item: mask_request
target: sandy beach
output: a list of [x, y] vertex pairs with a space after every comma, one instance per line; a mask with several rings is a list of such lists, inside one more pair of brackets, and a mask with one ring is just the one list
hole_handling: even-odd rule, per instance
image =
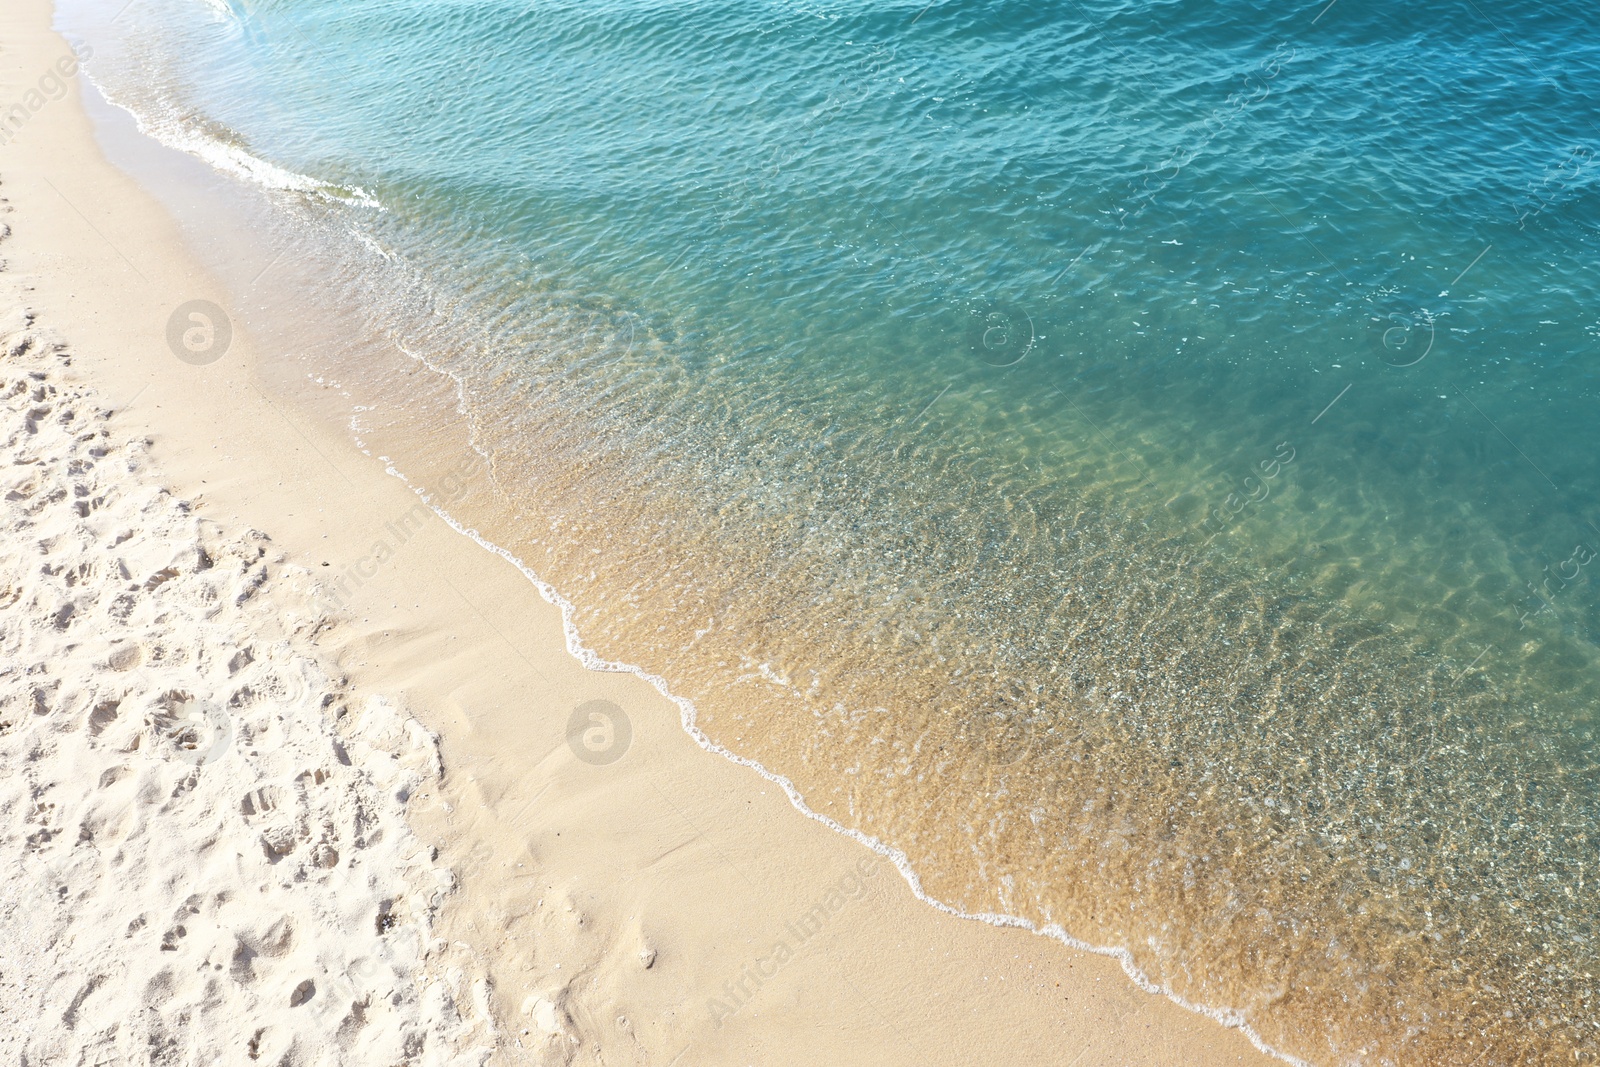
[[[175, 311], [196, 300], [228, 309], [231, 296], [201, 270], [156, 200], [104, 159], [47, 0], [18, 0], [0, 13], [0, 105], [25, 111], [0, 151], [4, 220], [0, 381], [6, 447], [0, 587], [0, 837], [9, 872], [0, 887], [0, 1058], [10, 1063], [553, 1064], [1193, 1065], [1274, 1063], [1240, 1033], [1135, 986], [1116, 960], [941, 912], [919, 900], [891, 861], [799, 812], [774, 782], [696, 745], [673, 703], [636, 676], [587, 670], [569, 651], [560, 613], [517, 568], [450, 527], [336, 423], [297, 405], [263, 378], [251, 337], [237, 327], [213, 362], [186, 361], [168, 340]], [[180, 331], [218, 324], [179, 315]]]

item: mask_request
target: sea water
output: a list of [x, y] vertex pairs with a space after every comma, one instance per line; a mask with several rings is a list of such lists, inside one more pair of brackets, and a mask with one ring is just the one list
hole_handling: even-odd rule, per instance
[[[710, 741], [791, 781], [809, 809], [898, 851], [930, 900], [1115, 950], [1153, 987], [1244, 1024], [1270, 1049], [1314, 1063], [1567, 1064], [1600, 1057], [1600, 820], [1597, 385], [1600, 50], [1579, 4], [1127, 2], [840, 3], [474, 0], [66, 0], [61, 25], [94, 46], [89, 76], [147, 132], [271, 201], [298, 259], [321, 259], [327, 284], [303, 315], [357, 308], [365, 335], [450, 380], [451, 403], [408, 407], [405, 377], [340, 362], [354, 407], [365, 387], [421, 440], [452, 420], [486, 463], [475, 526], [565, 598], [585, 647], [663, 679]], [[425, 461], [394, 431], [385, 459]]]

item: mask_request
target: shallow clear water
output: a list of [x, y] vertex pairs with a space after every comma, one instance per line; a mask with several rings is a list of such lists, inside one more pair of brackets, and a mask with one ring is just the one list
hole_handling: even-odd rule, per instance
[[930, 895], [970, 911], [1008, 913], [1131, 953], [1145, 975], [1193, 1003], [1236, 1011], [1274, 1048], [1317, 1062], [1573, 1063], [1600, 1057], [1595, 894], [1600, 807], [1596, 730], [1600, 465], [1594, 459], [1599, 51], [1579, 6], [1339, 2], [1293, 10], [1235, 3], [897, 4], [147, 0], [131, 6], [72, 0], [63, 22], [97, 44], [91, 75], [159, 137], [280, 193], [285, 230], [320, 236], [339, 302], [461, 384], [461, 414], [493, 468], [494, 509], [479, 522], [575, 602], [586, 643], [668, 678], [713, 738], [795, 780], [811, 807], [904, 849]]

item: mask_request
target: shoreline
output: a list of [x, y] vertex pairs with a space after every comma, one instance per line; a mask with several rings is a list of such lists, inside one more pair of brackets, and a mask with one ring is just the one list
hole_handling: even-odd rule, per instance
[[[560, 616], [511, 571], [483, 566], [482, 551], [439, 516], [394, 546], [411, 563], [381, 568], [351, 592], [348, 614], [319, 639], [361, 692], [392, 693], [441, 738], [446, 774], [437, 808], [412, 804], [412, 821], [462, 868], [456, 933], [491, 960], [497, 1017], [507, 1031], [538, 1029], [578, 1061], [620, 1043], [637, 1057], [694, 1052], [692, 1062], [731, 1063], [781, 1047], [818, 1062], [1066, 1062], [1094, 1051], [1126, 1063], [1130, 1040], [1141, 1062], [1265, 1062], [1236, 1034], [1133, 989], [1105, 959], [941, 913], [889, 879], [861, 892], [869, 907], [842, 909], [824, 948], [845, 983], [817, 974], [817, 958], [780, 968], [727, 1018], [705, 1003], [771, 949], [762, 942], [803, 914], [863, 858], [860, 849], [789, 812], [789, 804], [729, 762], [706, 759], [687, 710], [650, 686], [572, 661], [575, 639]], [[237, 336], [225, 359], [199, 374], [166, 352], [163, 322], [172, 307], [218, 288], [194, 265], [159, 206], [101, 158], [75, 96], [36, 115], [0, 153], [0, 181], [18, 210], [7, 252], [48, 324], [70, 338], [123, 435], [149, 435], [167, 486], [229, 522], [266, 529], [305, 568], [359, 565], [384, 517], [412, 513], [414, 493], [312, 415], [278, 409], [256, 385], [249, 337]], [[565, 747], [570, 709], [598, 700], [629, 710], [634, 746], [612, 765], [586, 766]], [[6, 19], [4, 42], [54, 39], [43, 0]], [[1066, 988], [1069, 1008], [1039, 1009], [999, 985]], [[6, 98], [28, 53], [8, 46]], [[530, 858], [543, 871], [538, 888], [514, 872]], [[733, 900], [734, 928], [706, 897]], [[505, 676], [506, 649], [529, 670]], [[562, 966], [588, 974], [582, 985], [559, 976]], [[665, 801], [675, 817], [645, 826]], [[128, 292], [129, 270], [145, 281], [144, 292]], [[676, 854], [675, 870], [655, 869]]]
[[[583, 644], [572, 618], [576, 608], [513, 554], [452, 519], [446, 511], [435, 507], [433, 513], [458, 533], [515, 567], [550, 603], [560, 609], [569, 653], [591, 670], [629, 674], [651, 685], [663, 698], [678, 706], [684, 731], [705, 752], [751, 770], [765, 780], [779, 787], [797, 812], [871, 851], [873, 857], [859, 861], [856, 868], [864, 879], [878, 860], [888, 859], [919, 902], [956, 919], [980, 923], [1001, 930], [1020, 930], [1059, 943], [1069, 949], [1117, 961], [1128, 980], [1148, 994], [1162, 996], [1186, 1011], [1208, 1018], [1226, 1029], [1239, 1032], [1261, 1054], [1294, 1067], [1310, 1067], [1305, 1060], [1272, 1048], [1234, 1012], [1194, 1004], [1152, 982], [1136, 965], [1127, 949], [1097, 946], [1077, 938], [1055, 923], [1041, 926], [1021, 917], [998, 913], [969, 913], [928, 895], [907, 856], [899, 850], [810, 808], [791, 780], [723, 746], [698, 728], [694, 702], [673, 693], [667, 680], [634, 665], [604, 659]], [[713, 997], [707, 1007], [716, 1025], [731, 1011]], [[781, 963], [789, 958], [786, 941], [779, 940], [772, 955]], [[796, 933], [792, 922], [784, 928], [792, 934]], [[405, 479], [390, 466], [387, 472]]]

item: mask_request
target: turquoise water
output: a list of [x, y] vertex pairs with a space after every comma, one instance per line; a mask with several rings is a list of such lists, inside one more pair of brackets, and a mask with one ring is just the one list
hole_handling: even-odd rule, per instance
[[1598, 48], [1575, 3], [1491, 9], [1459, 2], [1258, 8], [1240, 3], [890, 4], [149, 0], [130, 5], [73, 0], [63, 22], [96, 43], [90, 74], [156, 136], [277, 193], [284, 225], [341, 280], [325, 294], [460, 383], [461, 417], [492, 464], [500, 512], [477, 520], [575, 602], [586, 642], [665, 677], [696, 704], [711, 737], [795, 780], [813, 808], [904, 849], [931, 896], [974, 912], [1008, 913], [1131, 953], [1142, 973], [1192, 1003], [1239, 1014], [1274, 1049], [1318, 1063], [1573, 1063], [1600, 1057], [1594, 885], [1600, 794], [1596, 730], [1600, 463], [1594, 460]]

